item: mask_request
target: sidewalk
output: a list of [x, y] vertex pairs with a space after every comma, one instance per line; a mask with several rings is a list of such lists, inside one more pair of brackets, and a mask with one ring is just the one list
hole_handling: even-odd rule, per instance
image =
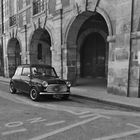
[[[105, 103], [112, 105], [115, 105], [121, 107], [129, 108], [136, 111], [140, 111], [140, 98], [128, 97], [121, 96], [117, 95], [109, 94], [107, 93], [105, 88], [104, 86], [102, 87], [95, 86], [89, 85], [77, 85], [79, 86], [71, 87], [71, 95], [79, 98], [84, 98], [90, 100], [97, 101]], [[5, 82], [7, 83], [11, 80], [8, 78], [0, 77], [0, 81], [3, 82]]]

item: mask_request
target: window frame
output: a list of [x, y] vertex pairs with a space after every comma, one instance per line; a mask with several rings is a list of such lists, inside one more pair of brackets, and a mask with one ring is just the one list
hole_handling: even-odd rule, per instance
[[[30, 67], [26, 67], [28, 66], [24, 67], [23, 66], [21, 75], [23, 76], [27, 76], [31, 74], [31, 70]], [[24, 74], [24, 69], [25, 69], [28, 68], [29, 69], [29, 73], [25, 74], [27, 73]]]
[[[23, 68], [24, 67], [17, 67], [17, 68], [14, 75], [19, 76], [22, 74]], [[18, 72], [20, 68], [20, 70], [22, 71]]]
[[33, 0], [32, 5], [32, 15], [34, 16], [38, 15], [38, 14], [43, 12], [45, 9], [45, 0]]

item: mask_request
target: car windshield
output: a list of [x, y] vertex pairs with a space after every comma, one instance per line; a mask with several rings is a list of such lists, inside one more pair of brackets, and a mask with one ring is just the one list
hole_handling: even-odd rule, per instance
[[31, 68], [33, 76], [34, 75], [43, 76], [56, 77], [57, 77], [57, 75], [54, 69], [55, 68], [49, 67], [39, 66], [35, 66]]

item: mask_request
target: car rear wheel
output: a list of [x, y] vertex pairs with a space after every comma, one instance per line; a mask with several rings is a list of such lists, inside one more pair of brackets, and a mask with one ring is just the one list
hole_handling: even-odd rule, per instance
[[17, 91], [14, 85], [14, 83], [10, 83], [9, 87], [10, 93], [15, 94]]
[[30, 97], [33, 101], [37, 101], [39, 98], [39, 92], [34, 86], [32, 89], [31, 87], [30, 93]]

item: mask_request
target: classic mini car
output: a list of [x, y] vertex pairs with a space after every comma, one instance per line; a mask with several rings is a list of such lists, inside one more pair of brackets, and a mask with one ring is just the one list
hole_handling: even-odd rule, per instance
[[70, 94], [70, 90], [71, 84], [69, 81], [61, 79], [58, 77], [54, 68], [50, 66], [46, 65], [35, 64], [29, 65], [30, 64], [26, 64], [24, 65], [18, 66], [13, 77], [11, 78], [10, 82], [9, 89], [12, 94], [17, 93], [18, 91], [29, 94], [30, 98], [34, 101], [38, 100], [41, 95], [49, 95], [58, 97], [62, 99], [68, 99]]

